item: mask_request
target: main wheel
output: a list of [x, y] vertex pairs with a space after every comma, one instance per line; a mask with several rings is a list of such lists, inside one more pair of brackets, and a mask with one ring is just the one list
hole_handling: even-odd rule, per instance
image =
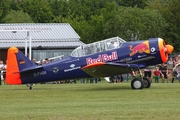
[[143, 81], [140, 79], [136, 78], [132, 80], [131, 85], [132, 89], [143, 89], [144, 87]]
[[148, 78], [144, 77], [143, 78], [144, 88], [150, 88], [151, 84], [151, 82]]

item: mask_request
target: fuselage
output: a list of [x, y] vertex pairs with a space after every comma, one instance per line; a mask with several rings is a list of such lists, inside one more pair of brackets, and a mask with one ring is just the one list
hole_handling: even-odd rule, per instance
[[[70, 79], [87, 78], [92, 77], [81, 69], [85, 66], [99, 62], [105, 62], [105, 63], [109, 62], [113, 63], [117, 63], [132, 64], [130, 63], [137, 64], [144, 64], [145, 66], [154, 65], [161, 63], [162, 63], [162, 59], [159, 50], [159, 42], [157, 38], [153, 39], [150, 39], [148, 42], [147, 40], [143, 41], [127, 42], [123, 43], [120, 48], [113, 49], [82, 56], [80, 57], [76, 57], [70, 56], [66, 58], [62, 59], [58, 61], [55, 61], [51, 63], [44, 64], [41, 69], [34, 70], [24, 73], [20, 73], [21, 75], [22, 83], [36, 83], [49, 81], [66, 80]], [[123, 74], [125, 73], [121, 73], [119, 74]]]

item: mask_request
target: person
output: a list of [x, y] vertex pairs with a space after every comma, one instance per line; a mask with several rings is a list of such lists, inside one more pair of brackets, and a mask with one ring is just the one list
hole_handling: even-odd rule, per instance
[[37, 65], [39, 64], [37, 63], [35, 58], [33, 58], [32, 61], [34, 63]]
[[131, 74], [130, 73], [126, 73], [125, 75], [124, 73], [122, 77], [124, 81], [125, 77], [126, 78], [126, 82], [128, 82], [130, 77], [131, 77]]
[[115, 75], [113, 76], [114, 80], [114, 83], [118, 83], [118, 79], [117, 75]]
[[97, 48], [96, 52], [101, 52], [100, 48]]
[[170, 76], [168, 77], [170, 78], [172, 83], [174, 82], [174, 77], [173, 73], [174, 61], [172, 57], [171, 56], [167, 62], [167, 66], [168, 70]]
[[152, 72], [154, 73], [155, 83], [158, 83], [159, 81], [160, 72], [158, 67], [156, 67], [156, 69]]
[[83, 77], [80, 81], [81, 83], [85, 83], [85, 79]]
[[90, 48], [88, 46], [87, 50], [86, 55], [88, 55], [92, 53]]
[[99, 83], [98, 82], [100, 78], [95, 78], [95, 83]]
[[168, 67], [173, 68], [174, 64], [173, 58], [172, 57], [170, 58], [169, 59], [167, 62]]
[[109, 49], [114, 49], [115, 48], [114, 41], [111, 41], [111, 43], [108, 48]]
[[180, 63], [180, 55], [178, 55], [177, 58], [177, 62]]
[[121, 79], [120, 82], [123, 82], [124, 80], [124, 78], [122, 74], [120, 74]]
[[50, 59], [50, 62], [53, 62], [53, 59]]
[[178, 64], [178, 57], [176, 55], [173, 60], [174, 66], [177, 64]]
[[43, 65], [44, 63], [44, 62], [41, 58], [39, 65]]
[[94, 78], [90, 78], [90, 83], [94, 83]]
[[120, 83], [122, 79], [122, 75], [120, 74], [121, 75], [117, 75], [117, 83]]
[[[0, 61], [0, 76], [1, 80], [0, 78], [1, 81], [3, 77], [4, 81], [6, 77], [6, 65], [2, 62], [4, 61]], [[1, 84], [1, 83], [0, 82], [0, 84]]]
[[115, 82], [114, 77], [115, 76], [110, 76], [109, 79], [110, 77], [110, 82], [113, 83]]
[[2, 74], [2, 68], [3, 66], [1, 60], [0, 61], [0, 84], [1, 86]]
[[163, 84], [164, 83], [164, 79], [167, 79], [167, 83], [168, 83], [169, 75], [168, 74], [168, 70], [166, 66], [165, 67], [165, 63], [162, 63], [160, 67], [159, 66], [160, 75], [162, 79]]
[[145, 67], [144, 72], [144, 77], [148, 78], [151, 82], [152, 84], [152, 70], [150, 69], [146, 69]]
[[175, 70], [177, 74], [177, 76], [176, 76], [178, 81], [179, 81], [180, 84], [180, 63]]
[[47, 57], [45, 60], [46, 65], [48, 62], [49, 64], [49, 59]]
[[175, 56], [173, 60], [174, 66], [173, 65], [172, 76], [172, 81], [171, 81], [173, 84], [175, 77], [176, 79], [177, 74], [175, 68], [176, 70], [176, 66], [180, 63], [178, 63], [178, 56]]

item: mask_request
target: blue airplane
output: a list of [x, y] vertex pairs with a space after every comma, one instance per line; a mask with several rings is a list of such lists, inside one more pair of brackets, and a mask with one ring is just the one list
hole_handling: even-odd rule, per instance
[[122, 39], [118, 37], [114, 37], [108, 39], [88, 44], [77, 47], [71, 54], [70, 56], [53, 62], [42, 65], [37, 65], [28, 58], [16, 47], [10, 47], [8, 50], [7, 58], [6, 79], [6, 83], [11, 85], [20, 84], [28, 84], [31, 90], [34, 83], [39, 83], [51, 81], [59, 81], [76, 79], [81, 78], [90, 78], [105, 77], [107, 80], [107, 77], [117, 75], [128, 73], [133, 73], [138, 70], [141, 76], [137, 77], [133, 74], [134, 78], [131, 82], [132, 89], [139, 89], [148, 88], [152, 85], [149, 79], [142, 76], [141, 69], [145, 68], [148, 66], [159, 64], [167, 62], [168, 58], [168, 54], [170, 54], [174, 49], [172, 45], [166, 45], [164, 40], [160, 38], [151, 38], [148, 40], [144, 40], [127, 42]]

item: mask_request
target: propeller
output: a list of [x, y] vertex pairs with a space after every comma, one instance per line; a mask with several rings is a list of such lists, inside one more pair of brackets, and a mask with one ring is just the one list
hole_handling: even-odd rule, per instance
[[174, 49], [175, 48], [171, 45], [165, 45], [167, 54], [170, 54]]
[[170, 54], [174, 49], [175, 48], [171, 45], [166, 45], [164, 40], [159, 38], [159, 44], [158, 42], [159, 46], [159, 50], [162, 62], [164, 63], [167, 62], [168, 58], [168, 54]]

